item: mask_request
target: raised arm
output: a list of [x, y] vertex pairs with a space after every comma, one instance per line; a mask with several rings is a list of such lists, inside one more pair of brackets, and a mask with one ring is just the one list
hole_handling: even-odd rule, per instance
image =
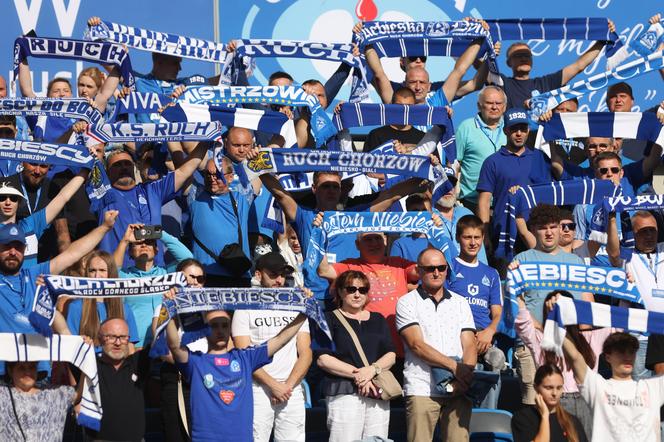
[[105, 212], [103, 223], [81, 238], [71, 244], [65, 251], [58, 255], [50, 261], [50, 272], [53, 274], [59, 274], [69, 267], [76, 263], [80, 259], [95, 248], [103, 238], [113, 227], [119, 213], [116, 209]]
[[268, 356], [271, 357], [296, 335], [301, 325], [307, 317], [303, 313], [299, 313], [298, 316], [285, 327], [275, 336], [267, 341], [267, 346]]
[[47, 205], [45, 208], [46, 223], [50, 224], [63, 209], [66, 204], [78, 190], [85, 181], [89, 172], [87, 169], [82, 169], [79, 173], [70, 180]]
[[109, 74], [102, 85], [101, 89], [94, 98], [94, 101], [99, 111], [103, 113], [106, 109], [107, 104], [109, 99], [113, 96], [119, 84], [120, 80], [120, 74], [119, 70], [117, 66], [113, 66], [113, 67]]
[[481, 45], [481, 39], [475, 39], [457, 60], [453, 69], [446, 80], [442, 88], [445, 96], [448, 102], [452, 102], [461, 84], [461, 80], [476, 58], [479, 52]]
[[24, 59], [19, 65], [18, 79], [19, 83], [19, 88], [23, 96], [27, 98], [35, 98], [36, 96], [33, 89], [32, 82], [29, 65], [27, 59]]
[[318, 270], [318, 274], [320, 277], [325, 279], [332, 283], [336, 280], [337, 276], [336, 271], [333, 266], [329, 264], [328, 260], [326, 255], [324, 255], [319, 266]]
[[369, 210], [372, 212], [380, 212], [388, 210], [390, 206], [401, 199], [411, 194], [423, 192], [428, 189], [428, 181], [421, 178], [412, 178], [410, 179], [396, 184], [388, 189], [381, 191], [376, 199], [371, 204]]
[[166, 329], [166, 333], [167, 343], [172, 355], [174, 360], [178, 363], [182, 364], [186, 364], [188, 360], [189, 353], [186, 347], [181, 346], [181, 341], [175, 322], [171, 319], [167, 325]]
[[[596, 41], [593, 45], [574, 62], [562, 69], [562, 84], [565, 85], [574, 77], [582, 71], [595, 60], [607, 43], [603, 41]], [[610, 32], [615, 32], [615, 26], [612, 20], [608, 20], [608, 24]]]
[[136, 241], [134, 233], [135, 229], [140, 228], [144, 226], [143, 224], [129, 224], [122, 239], [119, 241], [117, 246], [113, 253], [113, 258], [116, 265], [118, 269], [122, 269], [123, 265], [127, 247], [132, 243]]
[[607, 244], [606, 248], [607, 252], [611, 265], [615, 267], [622, 267], [622, 260], [620, 257], [620, 242], [618, 237], [618, 233], [616, 217], [616, 212], [611, 212], [613, 213], [608, 214], [609, 218], [607, 228]]
[[260, 179], [264, 187], [271, 193], [282, 209], [286, 217], [287, 221], [292, 222], [295, 220], [297, 212], [298, 205], [294, 198], [283, 187], [275, 175], [271, 174], [262, 174]]
[[647, 157], [644, 158], [643, 165], [643, 177], [650, 177], [653, 175], [654, 171], [661, 163], [662, 150], [662, 146], [657, 144], [653, 144]]
[[585, 379], [586, 371], [588, 368], [584, 358], [581, 354], [577, 349], [572, 341], [566, 336], [563, 343], [563, 351], [566, 357], [567, 361], [571, 362], [571, 366], [574, 373], [575, 381], [576, 379], [577, 384], [583, 384]]
[[200, 142], [182, 165], [175, 170], [175, 191], [178, 191], [187, 181], [192, 175], [202, 161], [207, 151], [208, 146], [208, 142]]

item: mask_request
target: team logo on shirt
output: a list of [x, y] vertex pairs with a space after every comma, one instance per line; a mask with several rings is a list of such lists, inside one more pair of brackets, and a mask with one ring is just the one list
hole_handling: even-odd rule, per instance
[[482, 284], [487, 287], [491, 285], [491, 283], [488, 277], [485, 274], [482, 279]]
[[138, 199], [139, 203], [145, 205], [147, 205], [148, 204], [146, 198], [142, 195], [140, 195]]
[[476, 296], [479, 292], [479, 286], [478, 286], [474, 284], [469, 284], [467, 288], [468, 292], [471, 296]]
[[463, 279], [464, 277], [460, 272], [456, 274], [456, 278]]
[[211, 389], [214, 385], [214, 379], [212, 374], [208, 373], [209, 374], [205, 374], [203, 378], [203, 382], [204, 386], [208, 389]]
[[227, 405], [228, 405], [234, 400], [235, 394], [232, 390], [221, 390], [219, 394], [221, 400]]
[[240, 366], [239, 362], [236, 360], [232, 360], [230, 366], [230, 370], [233, 372], [240, 372], [241, 369]]
[[16, 227], [12, 227], [10, 230], [10, 235], [18, 235], [18, 231]]

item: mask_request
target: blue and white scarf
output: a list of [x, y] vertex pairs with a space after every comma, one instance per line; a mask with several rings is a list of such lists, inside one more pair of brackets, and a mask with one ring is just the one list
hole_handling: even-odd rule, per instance
[[456, 159], [456, 152], [455, 133], [452, 121], [448, 116], [446, 108], [423, 105], [382, 104], [362, 103], [346, 103], [341, 106], [340, 111], [334, 115], [334, 124], [339, 131], [350, 128], [377, 125], [381, 126], [392, 124], [431, 126], [436, 125], [440, 127], [440, 135], [438, 146], [440, 158], [445, 158], [446, 163], [452, 164]]
[[606, 243], [606, 235], [608, 224], [608, 214], [615, 212], [627, 212], [643, 210], [657, 210], [664, 209], [664, 195], [652, 194], [644, 194], [631, 197], [629, 196], [617, 196], [604, 198], [601, 204], [593, 214], [590, 227], [591, 231], [590, 238], [601, 243]]
[[[448, 264], [453, 268], [454, 256], [450, 248], [450, 242], [444, 233], [444, 229], [435, 227], [430, 212], [351, 212], [325, 211], [322, 226], [313, 228], [306, 256], [304, 260], [302, 269], [305, 281], [305, 286], [311, 285], [312, 278], [316, 277], [318, 268], [326, 251], [326, 245], [331, 237], [341, 234], [369, 232], [401, 233], [414, 232], [426, 234], [430, 243], [445, 254]], [[451, 271], [448, 275], [452, 276], [456, 273]]]
[[51, 328], [55, 315], [54, 307], [58, 296], [65, 295], [70, 297], [91, 298], [110, 298], [132, 296], [149, 296], [162, 293], [173, 287], [182, 287], [186, 285], [186, 277], [180, 272], [156, 276], [139, 278], [120, 278], [110, 279], [71, 277], [67, 276], [49, 275], [45, 277], [46, 286], [38, 285], [29, 319], [34, 328], [43, 335], [48, 336], [52, 334]]
[[578, 324], [592, 325], [598, 327], [608, 327], [622, 329], [627, 332], [663, 334], [664, 328], [664, 313], [652, 312], [642, 309], [627, 308], [577, 300], [564, 297], [560, 297], [546, 319], [541, 345], [543, 350], [552, 351], [562, 357], [562, 347], [566, 334], [566, 326]]
[[48, 164], [76, 168], [84, 167], [88, 169], [92, 168], [94, 159], [85, 146], [62, 144], [46, 143], [27, 141], [21, 141], [10, 139], [0, 139], [0, 159], [10, 161]]
[[85, 121], [91, 124], [99, 124], [103, 118], [101, 113], [88, 103], [86, 99], [76, 98], [65, 98], [61, 99], [51, 98], [4, 98], [0, 100], [0, 115], [44, 116], [67, 118], [72, 118]]
[[545, 92], [531, 98], [530, 102], [531, 114], [534, 118], [537, 118], [547, 111], [553, 109], [561, 103], [574, 98], [578, 98], [595, 91], [601, 90], [619, 82], [627, 81], [649, 72], [658, 70], [664, 67], [664, 51], [660, 51], [621, 65], [614, 69], [579, 80], [555, 90]]
[[554, 113], [549, 121], [542, 123], [542, 136], [545, 141], [560, 139], [567, 139], [581, 137], [597, 137], [624, 138], [650, 141], [659, 145], [664, 145], [664, 127], [659, 121], [656, 114], [651, 112], [644, 113], [630, 112], [576, 112], [572, 113]]
[[100, 25], [89, 26], [85, 33], [84, 39], [95, 41], [101, 40], [126, 45], [135, 49], [210, 62], [223, 63], [226, 56], [225, 44], [201, 39], [145, 29], [115, 23], [108, 21], [102, 21]]
[[106, 172], [104, 163], [96, 158], [89, 174], [88, 179], [85, 184], [85, 190], [91, 205], [91, 213], [95, 213], [98, 212], [101, 201], [104, 196], [112, 186]]
[[101, 64], [109, 64], [117, 66], [120, 71], [125, 86], [133, 89], [135, 85], [135, 79], [128, 53], [120, 45], [103, 42], [93, 42], [81, 40], [54, 38], [20, 37], [15, 40], [14, 49], [14, 70], [15, 78], [18, 78], [19, 64], [28, 57], [46, 58], [69, 59], [95, 62]]
[[280, 57], [313, 59], [337, 62], [342, 62], [353, 67], [350, 102], [359, 102], [367, 99], [369, 92], [365, 63], [361, 57], [354, 57], [352, 44], [346, 43], [320, 43], [307, 41], [247, 39], [243, 40], [235, 40], [236, 49], [234, 54], [229, 54], [224, 65], [220, 79], [220, 84], [237, 84], [239, 72], [243, 69], [246, 58], [269, 57], [273, 58]]
[[358, 43], [362, 51], [366, 45], [372, 45], [381, 57], [432, 56], [436, 55], [458, 57], [466, 50], [470, 42], [478, 37], [484, 39], [479, 57], [486, 56], [489, 69], [490, 83], [502, 84], [496, 61], [497, 55], [495, 51], [491, 34], [483, 28], [481, 22], [462, 20], [446, 22], [423, 22], [419, 21], [401, 22], [375, 21], [365, 23], [360, 33], [354, 35], [354, 41]]
[[308, 94], [301, 88], [293, 86], [191, 86], [176, 100], [181, 103], [223, 105], [233, 106], [239, 103], [266, 104], [274, 104], [282, 106], [307, 106], [311, 113], [311, 128], [317, 147], [321, 146], [331, 137], [335, 136], [337, 132], [327, 114], [320, 104], [316, 96]]
[[102, 143], [151, 142], [186, 141], [216, 141], [220, 140], [224, 131], [222, 125], [218, 120], [209, 122], [189, 122], [157, 123], [113, 123], [94, 126], [88, 126], [86, 135]]
[[285, 146], [291, 147], [297, 144], [297, 140], [293, 122], [283, 113], [267, 110], [262, 110], [239, 108], [202, 104], [172, 103], [163, 110], [161, 115], [168, 122], [207, 122], [218, 121], [226, 127], [238, 127], [270, 133], [283, 135], [285, 142]]
[[607, 62], [607, 69], [612, 69], [619, 65], [634, 54], [638, 57], [645, 57], [655, 52], [662, 42], [664, 42], [664, 18], [660, 22], [653, 24], [646, 24], [644, 31], [635, 38], [630, 41], [629, 45], [623, 47]]
[[11, 362], [36, 361], [54, 361], [69, 362], [79, 368], [84, 375], [80, 411], [76, 419], [79, 424], [96, 431], [100, 430], [103, 412], [102, 408], [96, 358], [94, 348], [89, 344], [85, 343], [81, 336], [61, 335], [55, 334], [50, 337], [46, 337], [36, 334], [0, 333], [0, 360]]
[[133, 114], [156, 114], [168, 105], [173, 102], [172, 98], [165, 95], [152, 92], [137, 92], [133, 91], [124, 97], [117, 100], [115, 105], [114, 112], [108, 122], [117, 122], [120, 115]]
[[621, 186], [616, 186], [609, 180], [584, 179], [580, 180], [556, 181], [546, 184], [541, 184], [521, 187], [513, 194], [509, 194], [504, 216], [506, 221], [502, 224], [506, 230], [499, 233], [499, 243], [495, 252], [497, 256], [509, 259], [513, 258], [513, 250], [517, 237], [516, 217], [522, 217], [527, 221], [530, 210], [538, 204], [549, 204], [557, 206], [583, 204], [599, 204], [604, 201], [604, 197], [614, 197], [620, 195], [622, 191]]
[[[150, 354], [151, 358], [167, 354], [165, 331], [168, 322], [177, 315], [188, 315], [217, 310], [231, 311], [238, 310], [268, 310], [301, 312], [308, 316], [327, 337], [331, 341], [331, 333], [320, 305], [313, 297], [308, 297], [301, 288], [185, 288], [177, 292], [175, 300], [164, 300], [157, 323], [153, 344]], [[182, 339], [182, 343], [191, 342], [208, 335], [208, 327], [200, 320], [181, 321], [185, 334]]]

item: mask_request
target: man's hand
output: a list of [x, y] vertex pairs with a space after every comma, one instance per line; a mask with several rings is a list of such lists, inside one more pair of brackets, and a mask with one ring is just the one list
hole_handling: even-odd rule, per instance
[[456, 380], [464, 391], [468, 389], [472, 383], [474, 368], [471, 366], [462, 362], [457, 362], [453, 370]]
[[519, 185], [515, 185], [511, 187], [508, 190], [509, 193], [514, 194], [517, 192], [520, 187]]
[[110, 210], [105, 212], [104, 217], [103, 225], [109, 229], [110, 230], [112, 229], [119, 214], [119, 211], [115, 210]]
[[133, 243], [138, 241], [135, 236], [135, 230], [144, 226], [144, 224], [129, 224], [122, 239], [122, 241], [124, 241], [128, 243]]
[[72, 129], [75, 133], [84, 133], [87, 129], [88, 125], [89, 124], [85, 121], [80, 120], [73, 124]]
[[357, 34], [361, 32], [363, 28], [363, 22], [361, 21], [354, 25], [352, 30], [353, 34]]
[[435, 227], [441, 227], [443, 224], [443, 222], [439, 215], [436, 213], [432, 213], [431, 216], [432, 221]]
[[608, 19], [608, 30], [611, 32], [615, 32], [616, 30], [616, 28], [614, 22], [610, 19]]
[[543, 122], [547, 122], [551, 120], [553, 114], [552, 110], [549, 110], [540, 115], [539, 120]]
[[237, 44], [235, 40], [230, 40], [228, 44], [226, 46], [226, 52], [234, 52], [237, 48]]
[[386, 181], [385, 174], [381, 173], [366, 173], [367, 177], [373, 178], [378, 180], [378, 184], [379, 188], [384, 186]]
[[323, 223], [323, 220], [324, 212], [320, 211], [322, 212], [318, 212], [318, 213], [311, 224], [315, 227], [321, 227]]
[[271, 396], [272, 394], [271, 403], [276, 404], [286, 402], [289, 400], [292, 394], [292, 390], [289, 386], [284, 383], [280, 382], [276, 382], [270, 386]]
[[492, 346], [493, 342], [493, 338], [495, 334], [495, 330], [491, 327], [487, 327], [476, 334], [476, 339], [478, 351], [478, 354], [483, 354]]
[[171, 98], [177, 99], [185, 92], [186, 88], [186, 86], [182, 85], [178, 85], [180, 86], [175, 87], [172, 93], [171, 94]]
[[341, 106], [346, 102], [342, 100], [340, 100], [338, 104], [335, 107], [333, 112], [335, 113], [333, 114], [339, 114], [341, 110]]
[[508, 265], [508, 270], [514, 270], [518, 268], [519, 266], [519, 261], [515, 261], [517, 260], [513, 261]]
[[100, 17], [96, 16], [92, 16], [94, 17], [90, 17], [87, 22], [88, 26], [96, 26], [100, 24], [101, 24], [102, 21]]

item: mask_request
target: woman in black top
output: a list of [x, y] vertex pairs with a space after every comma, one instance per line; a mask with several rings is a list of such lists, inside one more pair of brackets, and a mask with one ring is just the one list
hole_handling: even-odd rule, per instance
[[546, 364], [539, 367], [535, 375], [534, 384], [537, 393], [535, 406], [526, 406], [515, 413], [511, 422], [514, 442], [567, 442], [587, 442], [587, 438], [580, 422], [575, 416], [568, 413], [560, 404], [563, 386], [563, 379], [561, 370], [555, 365]]
[[325, 393], [328, 409], [327, 423], [330, 434], [330, 441], [353, 441], [375, 436], [387, 438], [389, 422], [389, 401], [381, 400], [379, 390], [372, 381], [375, 376], [383, 370], [387, 370], [395, 363], [395, 352], [386, 320], [380, 314], [364, 310], [368, 301], [369, 281], [363, 273], [351, 270], [342, 273], [336, 280], [336, 301], [340, 312], [358, 337], [363, 350], [370, 365], [365, 367], [349, 333], [334, 313], [327, 313], [327, 321], [331, 331], [336, 350], [318, 356], [317, 365], [326, 372]]

